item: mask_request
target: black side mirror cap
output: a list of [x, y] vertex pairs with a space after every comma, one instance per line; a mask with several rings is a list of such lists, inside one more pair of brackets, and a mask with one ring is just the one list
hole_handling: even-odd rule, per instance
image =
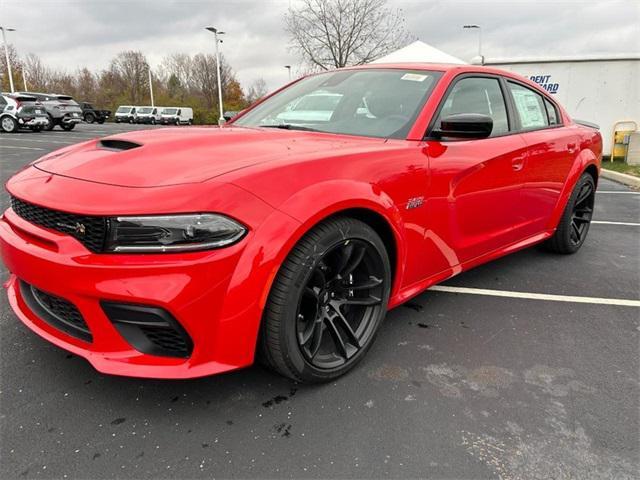
[[439, 129], [435, 129], [432, 133], [434, 137], [439, 138], [447, 137], [452, 138], [475, 139], [480, 139], [489, 137], [493, 128], [493, 122], [492, 118], [484, 114], [468, 113], [461, 113], [447, 116], [441, 120]]

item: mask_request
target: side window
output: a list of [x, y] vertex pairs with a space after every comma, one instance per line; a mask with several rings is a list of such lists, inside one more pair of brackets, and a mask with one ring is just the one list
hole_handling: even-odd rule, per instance
[[0, 96], [0, 107], [3, 107], [8, 104], [7, 103], [6, 99], [2, 96]]
[[523, 130], [543, 128], [549, 125], [549, 121], [547, 115], [542, 95], [524, 86], [512, 82], [508, 82], [509, 88], [513, 97], [520, 120], [521, 127]]
[[549, 125], [558, 125], [561, 123], [559, 114], [557, 109], [554, 104], [545, 98], [544, 100], [548, 116], [549, 121]]
[[472, 113], [488, 115], [493, 119], [493, 127], [491, 136], [503, 135], [509, 131], [509, 125], [505, 100], [498, 80], [494, 78], [467, 77], [457, 81], [446, 99], [436, 125], [440, 126], [440, 121], [445, 117], [453, 114]]

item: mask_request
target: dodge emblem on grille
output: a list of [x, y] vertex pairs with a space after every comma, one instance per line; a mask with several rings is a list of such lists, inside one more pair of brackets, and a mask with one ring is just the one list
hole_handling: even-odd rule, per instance
[[66, 224], [62, 223], [57, 223], [56, 225], [64, 229], [82, 236], [84, 236], [86, 232], [86, 228], [84, 224], [76, 222], [75, 225]]

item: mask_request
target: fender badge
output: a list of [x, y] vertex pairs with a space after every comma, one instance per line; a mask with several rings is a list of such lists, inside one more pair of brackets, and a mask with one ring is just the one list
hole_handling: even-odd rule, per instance
[[421, 197], [415, 197], [411, 198], [407, 201], [406, 208], [407, 210], [417, 208], [423, 205], [424, 201], [424, 196], [419, 196]]

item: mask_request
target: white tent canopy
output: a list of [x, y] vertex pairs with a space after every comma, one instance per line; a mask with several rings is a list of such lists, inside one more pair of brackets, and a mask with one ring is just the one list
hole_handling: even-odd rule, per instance
[[371, 62], [372, 63], [413, 63], [417, 62], [426, 63], [466, 64], [467, 62], [452, 56], [436, 48], [421, 41], [416, 41], [398, 50]]

